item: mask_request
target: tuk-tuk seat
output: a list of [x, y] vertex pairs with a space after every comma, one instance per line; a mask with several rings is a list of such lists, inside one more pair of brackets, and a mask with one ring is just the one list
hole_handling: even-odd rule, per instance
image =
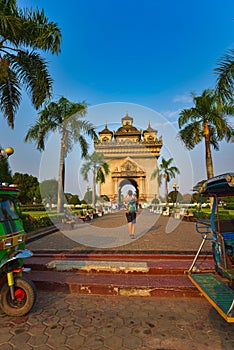
[[234, 219], [229, 219], [227, 220], [219, 220], [219, 224], [218, 222], [215, 222], [215, 227], [217, 231], [217, 232], [224, 233], [234, 233]]
[[225, 245], [228, 246], [232, 247], [232, 255], [234, 255], [234, 232], [225, 232], [227, 233], [222, 233], [222, 235], [224, 239]]

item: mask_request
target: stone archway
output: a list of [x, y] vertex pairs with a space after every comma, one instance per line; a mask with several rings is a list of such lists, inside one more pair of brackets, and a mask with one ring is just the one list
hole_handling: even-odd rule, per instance
[[[132, 187], [134, 188], [133, 193], [134, 191], [138, 199], [139, 197], [139, 190], [137, 182], [133, 179], [132, 179], [128, 178], [130, 179], [126, 179], [122, 180], [119, 184], [118, 193], [118, 202], [121, 203], [123, 199], [123, 198], [126, 194], [125, 192]], [[122, 191], [125, 186], [126, 186], [126, 191], [124, 192]]]
[[105, 183], [100, 184], [99, 189], [99, 195], [107, 195], [112, 200], [116, 200], [120, 199], [120, 183], [125, 180], [129, 182], [135, 181], [135, 188], [137, 189], [138, 201], [140, 203], [151, 202], [158, 194], [158, 180], [150, 178], [153, 172], [158, 169], [158, 159], [162, 145], [162, 137], [158, 138], [157, 135], [157, 130], [153, 129], [149, 122], [148, 128], [142, 131], [136, 128], [133, 124], [133, 118], [128, 115], [128, 112], [125, 117], [122, 118], [122, 126], [115, 131], [109, 130], [106, 124], [104, 129], [99, 132], [99, 140], [95, 140], [94, 145], [96, 151], [103, 154], [109, 166], [110, 172], [108, 176], [106, 176]]

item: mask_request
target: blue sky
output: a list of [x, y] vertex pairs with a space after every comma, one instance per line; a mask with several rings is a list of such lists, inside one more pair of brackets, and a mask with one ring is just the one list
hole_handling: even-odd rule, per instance
[[[142, 129], [147, 128], [149, 118], [152, 126], [158, 130], [158, 134], [163, 136], [164, 144], [161, 155], [172, 156], [184, 172], [188, 164], [184, 157], [179, 158], [172, 152], [178, 142], [175, 137], [168, 138], [166, 125], [170, 122], [174, 137], [178, 130], [177, 121], [180, 110], [192, 106], [191, 91], [200, 94], [204, 89], [214, 87], [216, 79], [214, 69], [223, 55], [234, 45], [234, 0], [198, 0], [194, 1], [178, 0], [98, 0], [70, 0], [65, 3], [52, 0], [22, 0], [17, 2], [20, 7], [44, 8], [46, 16], [51, 20], [57, 22], [62, 32], [62, 51], [58, 56], [46, 55], [54, 82], [54, 100], [62, 95], [75, 102], [85, 100], [91, 108], [87, 117], [100, 128], [104, 123], [120, 123], [127, 110], [134, 119], [134, 123]], [[13, 172], [25, 172], [39, 177], [42, 154], [36, 151], [34, 144], [26, 144], [22, 141], [28, 129], [36, 120], [37, 114], [26, 95], [16, 116], [15, 128], [12, 132], [8, 127], [6, 122], [2, 117], [0, 134], [2, 146], [12, 145], [15, 149], [15, 154], [8, 159]], [[188, 180], [184, 175], [177, 179], [183, 194], [191, 189], [191, 184], [205, 178], [204, 146], [201, 144], [189, 153], [191, 176]], [[230, 170], [233, 150], [233, 144], [222, 143], [219, 152], [213, 152], [215, 175]], [[78, 188], [69, 180], [66, 190], [76, 194]], [[57, 169], [54, 163], [54, 177]]]

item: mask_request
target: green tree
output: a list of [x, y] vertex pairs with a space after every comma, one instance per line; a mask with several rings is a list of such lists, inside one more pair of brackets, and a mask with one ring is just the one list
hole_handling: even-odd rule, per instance
[[23, 204], [31, 204], [33, 203], [35, 198], [36, 198], [36, 194], [39, 184], [38, 179], [35, 177], [31, 175], [25, 173], [25, 174], [17, 172], [13, 175], [13, 182], [18, 185], [20, 191], [19, 192], [18, 200]]
[[199, 192], [195, 192], [192, 194], [191, 203], [199, 203], [200, 201], [200, 193]]
[[64, 193], [65, 198], [68, 203], [69, 201], [72, 197], [73, 195], [71, 193], [65, 192], [67, 193]]
[[1, 0], [0, 3], [0, 109], [4, 116], [7, 120], [10, 127], [14, 129], [14, 124], [15, 114], [21, 102], [21, 90], [23, 85], [30, 96], [33, 106], [37, 109], [42, 105], [45, 100], [51, 97], [52, 87], [52, 79], [48, 71], [47, 63], [37, 51], [49, 52], [55, 54], [60, 53], [60, 47], [61, 35], [60, 30], [55, 22], [49, 22], [43, 10], [19, 9], [16, 0]]
[[174, 204], [175, 204], [182, 201], [183, 197], [181, 193], [177, 190], [172, 190], [174, 191], [169, 192], [168, 197], [169, 201], [173, 203]]
[[234, 109], [232, 105], [221, 103], [214, 90], [204, 90], [201, 96], [193, 96], [194, 107], [182, 110], [179, 117], [178, 122], [180, 130], [179, 132], [179, 136], [189, 150], [193, 149], [198, 144], [204, 139], [205, 145], [205, 155], [207, 178], [212, 178], [214, 175], [213, 164], [211, 150], [211, 145], [215, 150], [219, 150], [219, 142], [224, 139], [228, 142], [231, 141], [234, 134], [234, 130], [228, 122], [227, 115], [234, 115]]
[[92, 174], [92, 204], [95, 205], [96, 201], [96, 183], [101, 182], [99, 183], [104, 183], [105, 181], [105, 176], [109, 174], [110, 170], [109, 169], [109, 165], [105, 160], [105, 159], [104, 155], [95, 151], [89, 156], [86, 156], [86, 162], [82, 165], [81, 169], [81, 173], [83, 176], [84, 180], [88, 181], [88, 174], [91, 170]]
[[65, 159], [67, 155], [72, 149], [73, 145], [78, 142], [81, 145], [82, 157], [86, 156], [88, 149], [88, 143], [84, 136], [87, 135], [96, 139], [96, 135], [93, 124], [87, 121], [82, 119], [86, 112], [86, 103], [74, 103], [63, 97], [62, 97], [56, 102], [50, 102], [39, 114], [37, 122], [29, 130], [25, 138], [25, 142], [32, 141], [36, 141], [37, 149], [44, 150], [45, 146], [45, 140], [49, 133], [53, 131], [57, 131], [61, 134], [59, 167], [58, 174], [58, 186], [57, 209], [58, 213], [63, 212], [64, 208], [64, 189], [65, 167]]
[[74, 205], [81, 204], [81, 202], [78, 196], [79, 195], [72, 195], [70, 199], [68, 200], [68, 204], [73, 204]]
[[40, 186], [39, 183], [35, 191], [35, 193], [34, 202], [40, 204], [38, 203], [42, 203], [42, 200], [40, 190]]
[[41, 184], [40, 182], [40, 187], [41, 197], [44, 204], [49, 204], [50, 209], [52, 208], [52, 204], [55, 204], [57, 199], [58, 185], [58, 181], [54, 179], [50, 179], [48, 180], [44, 180]]
[[165, 182], [165, 195], [166, 205], [168, 205], [168, 184], [171, 180], [171, 179], [175, 178], [175, 175], [180, 173], [179, 169], [175, 166], [171, 166], [172, 163], [174, 159], [170, 157], [169, 161], [162, 157], [161, 164], [159, 165], [159, 169], [155, 169], [152, 174], [151, 176], [151, 180], [155, 179], [157, 176], [159, 184], [161, 184], [162, 180], [162, 176], [164, 178]]
[[11, 171], [9, 165], [8, 159], [4, 157], [1, 159], [0, 157], [0, 182], [4, 182], [11, 183], [13, 182]]

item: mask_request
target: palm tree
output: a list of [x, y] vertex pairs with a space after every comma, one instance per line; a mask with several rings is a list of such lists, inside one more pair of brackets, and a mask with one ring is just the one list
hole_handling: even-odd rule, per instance
[[61, 35], [60, 30], [55, 22], [49, 22], [45, 16], [44, 11], [24, 9], [17, 8], [16, 0], [1, 0], [0, 5], [0, 109], [4, 116], [7, 120], [10, 127], [14, 129], [14, 124], [15, 114], [21, 102], [21, 90], [23, 85], [30, 96], [33, 106], [37, 109], [42, 105], [45, 100], [51, 96], [52, 88], [52, 79], [49, 74], [47, 67], [47, 62], [35, 51], [39, 50], [56, 54], [60, 52], [60, 47]]
[[93, 138], [97, 138], [93, 124], [85, 120], [82, 120], [86, 112], [86, 103], [71, 103], [68, 99], [61, 97], [58, 102], [51, 102], [39, 113], [39, 117], [35, 125], [30, 128], [25, 138], [25, 141], [36, 141], [37, 149], [44, 150], [45, 145], [44, 144], [46, 137], [50, 131], [58, 131], [61, 136], [60, 155], [58, 179], [58, 193], [57, 212], [63, 212], [64, 196], [64, 192], [65, 160], [67, 153], [71, 151], [73, 144], [77, 142], [80, 144], [83, 158], [87, 155], [88, 147], [88, 143], [83, 135], [87, 135]]
[[104, 183], [105, 181], [105, 175], [108, 175], [110, 171], [109, 169], [109, 165], [105, 160], [104, 155], [95, 151], [89, 156], [86, 156], [86, 161], [83, 165], [81, 169], [81, 173], [86, 181], [88, 180], [88, 174], [91, 170], [92, 172], [92, 204], [95, 205], [96, 199], [96, 183], [101, 182], [99, 183]]
[[216, 90], [217, 94], [221, 101], [225, 102], [226, 101], [233, 101], [233, 97], [234, 71], [234, 50], [229, 50], [219, 61], [218, 66], [219, 67], [215, 68], [215, 72], [218, 74]]
[[179, 169], [175, 166], [171, 166], [172, 163], [174, 159], [170, 157], [169, 161], [162, 157], [162, 160], [160, 166], [159, 164], [159, 169], [155, 169], [152, 174], [151, 176], [151, 180], [156, 179], [154, 178], [158, 177], [158, 181], [160, 185], [162, 181], [162, 177], [164, 178], [165, 182], [165, 195], [166, 205], [168, 205], [168, 183], [169, 183], [171, 179], [175, 178], [175, 175], [180, 173]]
[[218, 142], [224, 139], [228, 142], [231, 141], [234, 134], [234, 130], [228, 122], [227, 115], [234, 115], [234, 109], [232, 105], [220, 102], [214, 90], [204, 90], [201, 96], [197, 96], [193, 95], [193, 101], [195, 105], [194, 107], [182, 110], [179, 117], [178, 122], [180, 130], [179, 132], [179, 136], [189, 150], [193, 149], [194, 147], [204, 139], [205, 143], [205, 153], [207, 177], [208, 179], [214, 176], [213, 165], [211, 151], [211, 146], [213, 146], [215, 150], [219, 150]]

